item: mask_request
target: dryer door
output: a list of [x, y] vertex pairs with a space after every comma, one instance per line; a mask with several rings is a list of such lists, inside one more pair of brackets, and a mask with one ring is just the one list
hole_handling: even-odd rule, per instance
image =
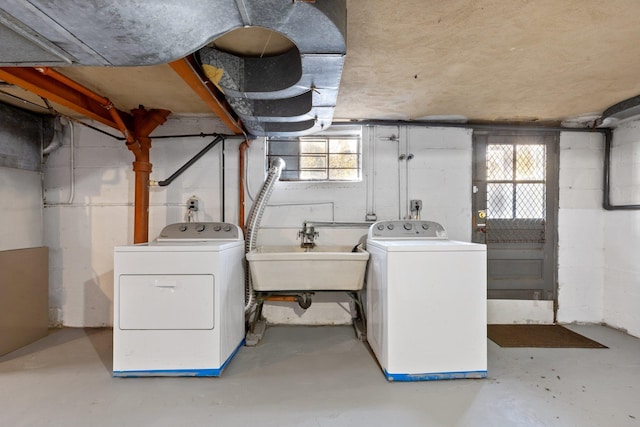
[[119, 282], [119, 324], [121, 330], [209, 330], [214, 328], [214, 315], [215, 281], [213, 275], [121, 275]]

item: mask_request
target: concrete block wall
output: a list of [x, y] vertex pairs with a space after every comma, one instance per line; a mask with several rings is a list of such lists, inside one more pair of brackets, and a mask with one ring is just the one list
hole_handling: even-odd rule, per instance
[[[365, 128], [363, 132], [363, 181], [356, 183], [278, 183], [265, 213], [257, 244], [300, 244], [295, 237], [304, 220], [329, 221], [364, 221], [366, 214], [374, 212], [379, 220], [404, 218], [409, 199], [423, 200], [422, 218], [442, 222], [452, 239], [469, 240], [471, 231], [471, 198], [472, 132], [467, 129], [457, 129], [389, 126]], [[75, 197], [69, 206], [70, 141], [49, 157], [45, 171], [46, 207], [44, 211], [45, 244], [51, 249], [50, 276], [51, 321], [71, 326], [103, 326], [112, 324], [113, 272], [113, 246], [131, 244], [133, 225], [133, 187], [132, 156], [124, 147], [124, 143], [77, 125], [75, 144]], [[634, 258], [640, 236], [638, 216], [635, 212], [606, 212], [601, 208], [602, 188], [603, 143], [600, 134], [586, 133], [562, 133], [560, 143], [559, 263], [558, 269], [559, 295], [558, 320], [562, 322], [606, 322], [640, 336], [638, 297], [639, 271]], [[184, 220], [187, 199], [194, 195], [200, 198], [199, 221], [221, 221], [237, 222], [238, 205], [237, 166], [239, 141], [227, 141], [225, 147], [225, 209], [222, 213], [221, 194], [221, 147], [214, 148], [170, 186], [151, 189], [150, 238], [155, 238], [165, 224]], [[278, 323], [344, 323], [350, 321], [348, 299], [336, 295], [327, 295], [305, 312], [284, 304], [271, 306], [265, 311], [270, 321]], [[152, 149], [153, 179], [164, 180], [211, 139], [178, 138], [155, 141]], [[620, 156], [631, 159], [628, 165], [614, 171], [615, 197], [635, 196], [639, 134], [637, 124], [630, 124], [617, 131]], [[248, 152], [246, 213], [265, 178], [264, 140], [255, 140]], [[173, 134], [226, 131], [212, 128], [207, 118], [170, 118], [155, 134]], [[318, 244], [354, 244], [367, 231], [364, 226], [350, 229], [320, 229]], [[30, 194], [36, 207], [40, 193], [34, 182]], [[41, 232], [36, 225], [34, 232], [19, 233], [27, 240]], [[401, 154], [414, 154], [410, 161], [398, 159]], [[630, 184], [627, 196], [616, 191]], [[14, 186], [24, 182], [23, 177], [13, 178]], [[0, 170], [0, 179], [7, 179], [4, 171]], [[12, 186], [1, 185], [0, 191]]]
[[[603, 317], [607, 324], [628, 331], [631, 335], [640, 336], [640, 211], [635, 210], [604, 211], [604, 273], [605, 283], [603, 303]], [[611, 195], [610, 201], [612, 205], [640, 205], [640, 119], [620, 124], [615, 131], [612, 143], [610, 183]]]
[[441, 223], [447, 231], [450, 239], [470, 242], [472, 230], [471, 223], [472, 211], [471, 207], [472, 195], [472, 131], [469, 129], [409, 127], [408, 132], [408, 152], [414, 156], [409, 165], [408, 199], [421, 199], [423, 203], [423, 211], [421, 217]]
[[[367, 213], [374, 212], [380, 220], [402, 218], [408, 210], [404, 204], [413, 198], [423, 199], [423, 218], [442, 222], [452, 238], [466, 240], [470, 237], [471, 169], [471, 131], [466, 129], [410, 128], [364, 128], [364, 177], [361, 183], [278, 183], [265, 213], [257, 244], [300, 244], [295, 237], [304, 220], [356, 222], [364, 221]], [[75, 168], [70, 170], [70, 141], [51, 155], [45, 169], [45, 242], [51, 249], [51, 321], [70, 326], [103, 326], [112, 324], [113, 272], [113, 246], [131, 244], [133, 224], [133, 173], [131, 169], [132, 156], [121, 142], [79, 125], [75, 129]], [[157, 236], [164, 225], [184, 220], [187, 199], [194, 195], [200, 198], [199, 221], [221, 221], [221, 148], [217, 146], [168, 187], [151, 189], [150, 238]], [[306, 313], [285, 304], [269, 307], [265, 312], [270, 321], [278, 323], [350, 323], [349, 303], [343, 295], [327, 295], [325, 304], [320, 297]], [[151, 156], [153, 166], [152, 179], [165, 179], [210, 140], [178, 138], [154, 141]], [[227, 141], [225, 153], [225, 221], [237, 222], [238, 205], [237, 168], [239, 141]], [[259, 191], [265, 176], [264, 139], [253, 141], [248, 153], [247, 187], [245, 212], [249, 212], [252, 197]], [[156, 130], [156, 134], [173, 134], [214, 132], [206, 118], [173, 118]], [[320, 229], [318, 244], [354, 244], [368, 231], [365, 225], [349, 229]], [[74, 200], [68, 205], [70, 174], [75, 176]], [[414, 154], [412, 161], [398, 160], [398, 152]]]
[[602, 184], [604, 153], [604, 137], [597, 133], [583, 133], [563, 132], [560, 137], [558, 239], [558, 304], [557, 321], [566, 323], [577, 322], [599, 323], [603, 321], [604, 267], [604, 215], [602, 207]]
[[[316, 183], [280, 182], [276, 186], [264, 215], [258, 238], [258, 245], [298, 245], [297, 233], [305, 220], [347, 222], [364, 222], [368, 213], [376, 214], [378, 220], [402, 219], [408, 215], [408, 204], [410, 199], [421, 199], [423, 203], [422, 218], [442, 223], [451, 238], [469, 241], [471, 234], [471, 130], [464, 129], [384, 126], [386, 127], [364, 127], [363, 132], [363, 181], [351, 183]], [[285, 303], [273, 303], [265, 307], [264, 316], [272, 323], [307, 324], [342, 324], [351, 322], [349, 299], [342, 293], [314, 297], [314, 304], [306, 311]], [[368, 225], [344, 229], [319, 228], [318, 245], [331, 244], [354, 246], [368, 230]], [[251, 195], [257, 194], [264, 179], [264, 144], [253, 144], [248, 161], [249, 173], [247, 184]], [[413, 155], [411, 160], [407, 160], [409, 154]]]
[[[603, 323], [626, 331], [635, 336], [640, 336], [640, 266], [637, 255], [640, 251], [640, 210], [622, 210], [608, 211], [603, 208], [603, 184], [604, 142], [602, 136], [591, 133], [562, 133], [560, 144], [560, 178], [558, 280], [559, 293], [558, 322], [568, 322]], [[620, 124], [613, 132], [610, 181], [611, 205], [640, 204], [640, 121], [635, 120]]]
[[44, 128], [53, 124], [37, 115], [4, 103], [0, 103], [0, 251], [43, 246], [43, 236], [42, 187], [41, 160], [42, 145], [45, 138]]
[[4, 167], [0, 167], [0, 212], [2, 212], [2, 220], [0, 224], [0, 250], [7, 250], [43, 246], [43, 217], [41, 181], [41, 176], [39, 172]]
[[[113, 246], [131, 244], [133, 239], [134, 176], [132, 170], [133, 155], [125, 148], [124, 143], [80, 125], [76, 125], [74, 142], [75, 166], [70, 168], [71, 141], [67, 139], [62, 147], [50, 155], [45, 168], [45, 206], [44, 215], [45, 243], [50, 249], [50, 323], [76, 327], [112, 325], [113, 273]], [[166, 224], [183, 221], [188, 197], [195, 195], [201, 199], [197, 220], [208, 221], [219, 221], [221, 216], [220, 189], [220, 145], [207, 153], [203, 158], [168, 187], [151, 188], [149, 237], [154, 238]], [[152, 179], [159, 180], [165, 179], [214, 138], [180, 138], [155, 140], [151, 152], [153, 166]], [[193, 118], [172, 119], [156, 130], [156, 134], [210, 133], [225, 130], [212, 128], [210, 121]], [[227, 197], [237, 199], [237, 179], [228, 182]], [[233, 174], [237, 156], [229, 155], [227, 174]], [[70, 173], [74, 176], [75, 187], [73, 200], [69, 205]], [[236, 152], [239, 142], [225, 144], [230, 153]], [[237, 214], [237, 204], [226, 213], [232, 216]]]

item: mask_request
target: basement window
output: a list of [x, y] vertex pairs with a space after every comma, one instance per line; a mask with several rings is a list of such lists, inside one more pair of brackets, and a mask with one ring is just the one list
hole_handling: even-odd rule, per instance
[[289, 138], [282, 138], [272, 137], [268, 139], [268, 152], [267, 159], [268, 165], [274, 157], [281, 157], [287, 164], [281, 175], [281, 181], [336, 181], [345, 182], [362, 181], [362, 154], [361, 137], [359, 129], [357, 133], [347, 132]]

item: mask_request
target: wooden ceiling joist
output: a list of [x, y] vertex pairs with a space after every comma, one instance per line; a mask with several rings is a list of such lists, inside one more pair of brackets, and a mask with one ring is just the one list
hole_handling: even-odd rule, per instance
[[230, 130], [234, 135], [239, 135], [245, 133], [241, 122], [236, 116], [226, 101], [224, 96], [200, 70], [192, 56], [189, 56], [182, 59], [169, 63], [173, 69], [192, 89], [209, 107]]
[[[117, 122], [105, 104], [76, 87], [63, 83], [58, 80], [35, 68], [27, 67], [0, 67], [0, 80], [13, 84], [42, 97], [71, 109], [83, 115], [116, 129], [121, 130], [121, 126]], [[133, 125], [133, 117], [128, 113], [116, 110], [125, 126], [130, 130]]]

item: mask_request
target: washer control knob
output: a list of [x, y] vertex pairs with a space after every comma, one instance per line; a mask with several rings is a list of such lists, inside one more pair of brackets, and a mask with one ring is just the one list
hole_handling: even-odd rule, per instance
[[395, 224], [391, 223], [387, 225], [387, 227], [389, 230], [393, 230], [394, 229], [394, 225]]
[[188, 228], [186, 224], [182, 224], [181, 226], [180, 224], [179, 231], [181, 232], [185, 232], [187, 229]]
[[404, 223], [403, 226], [405, 230], [411, 230], [413, 226], [411, 223]]
[[215, 225], [217, 226], [214, 226], [214, 231], [219, 232], [222, 228], [223, 227], [219, 225]]
[[203, 224], [197, 224], [195, 228], [197, 232], [201, 232], [204, 231], [206, 226]]
[[384, 225], [382, 224], [378, 224], [377, 227], [377, 229], [381, 231], [384, 230]]
[[231, 230], [232, 227], [229, 225], [225, 225], [223, 229], [226, 232], [232, 231]]
[[428, 230], [429, 228], [429, 224], [425, 223], [422, 224], [422, 229], [424, 230]]

